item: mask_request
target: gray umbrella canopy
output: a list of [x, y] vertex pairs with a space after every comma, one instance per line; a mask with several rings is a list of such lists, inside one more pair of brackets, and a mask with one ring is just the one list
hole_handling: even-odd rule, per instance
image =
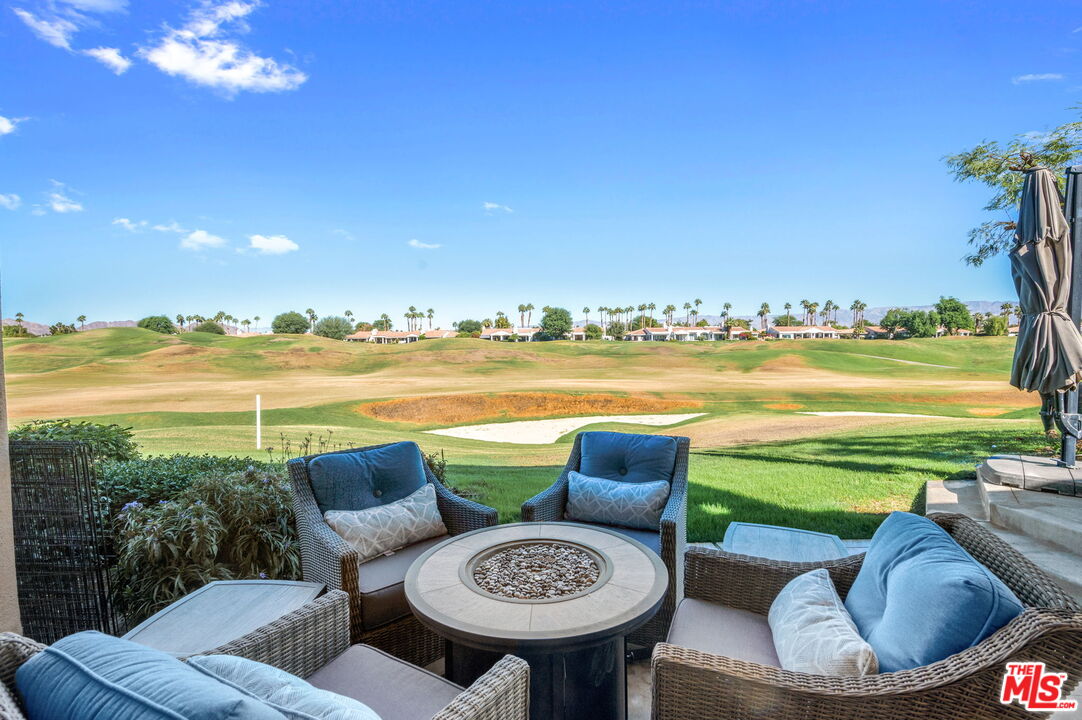
[[1010, 255], [1013, 279], [1018, 293], [1022, 317], [1018, 334], [1010, 383], [1019, 389], [1049, 394], [1074, 387], [1082, 376], [1082, 334], [1067, 312], [1071, 278], [1072, 254], [1068, 225], [1061, 208], [1061, 201], [1054, 174], [1045, 167], [1027, 170], [1020, 204], [1015, 248]]

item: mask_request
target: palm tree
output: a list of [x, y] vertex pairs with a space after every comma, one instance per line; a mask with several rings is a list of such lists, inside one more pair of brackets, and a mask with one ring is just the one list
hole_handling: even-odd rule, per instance
[[786, 312], [786, 318], [787, 318], [786, 322], [788, 323], [790, 322], [789, 318], [791, 314], [792, 303], [787, 302], [783, 305]]
[[1014, 305], [1010, 302], [1004, 302], [1001, 306], [1001, 312], [1006, 319], [1008, 326], [1012, 325], [1011, 324], [1011, 317], [1015, 310]]
[[[77, 317], [77, 320], [80, 324], [80, 330], [85, 330], [85, 322], [88, 317], [84, 314]], [[178, 324], [181, 324], [183, 321], [183, 317], [178, 314]]]
[[829, 324], [831, 321], [831, 313], [837, 310], [838, 306], [831, 300], [827, 300], [823, 305], [823, 319], [825, 324]]
[[249, 328], [251, 324], [251, 320], [247, 319], [245, 319], [241, 321], [241, 325], [243, 325], [246, 333], [249, 331]]
[[973, 313], [974, 325], [974, 331], [978, 332], [980, 331], [985, 319], [984, 313], [978, 312]]
[[[526, 303], [527, 319], [527, 327], [532, 326], [532, 310], [535, 309], [533, 303]], [[547, 306], [542, 311], [546, 313], [549, 312], [549, 308]]]
[[[185, 317], [183, 314], [177, 314], [175, 318], [177, 326], [183, 331]], [[85, 315], [80, 317], [76, 319], [81, 323], [81, 329], [86, 317]]]
[[819, 307], [819, 302], [810, 302], [808, 308], [810, 319], [810, 325], [815, 325], [816, 323], [817, 315]]
[[863, 312], [866, 307], [866, 303], [864, 303], [858, 299], [857, 299], [852, 302], [849, 308], [853, 313], [853, 326], [856, 327], [863, 325], [864, 320], [863, 316]]
[[761, 329], [765, 331], [767, 327], [767, 318], [770, 312], [770, 307], [768, 303], [764, 302], [761, 306], [757, 314], [760, 319]]
[[524, 328], [525, 324], [526, 304], [524, 303], [520, 303], [517, 309], [520, 314], [520, 321], [519, 326]]
[[647, 306], [644, 302], [637, 307], [640, 314], [640, 329], [645, 328], [645, 324], [646, 318], [645, 313]]
[[581, 311], [584, 313], [585, 317], [585, 324], [589, 326], [589, 314], [591, 310], [588, 306], [584, 306], [583, 310]]
[[803, 310], [803, 322], [805, 325], [810, 324], [809, 319], [809, 310], [810, 302], [807, 300], [801, 300], [800, 304]]
[[650, 313], [650, 317], [653, 321], [653, 315], [657, 307], [655, 303], [652, 302], [647, 304], [647, 309], [648, 309]]
[[15, 315], [16, 325], [21, 328], [24, 318], [24, 314], [21, 312], [17, 312]]
[[722, 307], [723, 307], [722, 314], [724, 318], [726, 327], [728, 324], [729, 318], [732, 305], [729, 302], [725, 302]]
[[308, 317], [311, 329], [314, 331], [315, 321], [316, 323], [317, 315], [313, 308], [307, 308], [305, 313]]
[[683, 309], [685, 309], [685, 325], [690, 325], [690, 312], [693, 305], [689, 302], [685, 302], [683, 305]]
[[666, 324], [671, 327], [672, 324], [673, 315], [677, 308], [672, 304], [668, 304], [663, 308], [663, 312], [666, 318]]
[[428, 321], [428, 329], [431, 330], [432, 328], [432, 323], [434, 316], [434, 309], [430, 308], [426, 310], [426, 314]]
[[348, 309], [343, 312], [344, 317], [352, 323], [352, 319], [354, 318], [354, 313], [350, 310]]
[[693, 300], [694, 306], [694, 316], [697, 323], [699, 314], [699, 308], [702, 304], [703, 300], [697, 298]]
[[253, 316], [253, 320], [256, 326], [256, 330], [258, 331], [259, 323], [261, 319], [261, 317], [257, 315]]

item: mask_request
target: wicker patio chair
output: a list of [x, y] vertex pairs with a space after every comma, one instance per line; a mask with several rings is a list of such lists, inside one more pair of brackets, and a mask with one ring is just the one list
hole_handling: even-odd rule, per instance
[[[323, 455], [311, 455], [290, 460], [287, 464], [291, 478], [297, 530], [299, 537], [303, 580], [321, 583], [332, 589], [344, 589], [350, 596], [351, 638], [353, 642], [371, 645], [416, 665], [424, 666], [444, 655], [444, 643], [438, 636], [420, 623], [409, 610], [400, 586], [409, 563], [440, 539], [424, 541], [399, 551], [393, 556], [396, 566], [392, 571], [397, 583], [381, 590], [383, 601], [390, 594], [398, 609], [389, 620], [385, 611], [377, 619], [366, 616], [366, 595], [361, 578], [367, 571], [369, 577], [387, 575], [387, 558], [377, 558], [359, 566], [359, 554], [327, 525], [316, 501], [308, 471], [310, 462]], [[426, 463], [422, 463], [428, 482], [435, 487], [439, 510], [449, 533], [455, 535], [497, 524], [497, 511], [454, 494], [436, 478]], [[394, 443], [340, 451], [346, 453], [383, 448]]]
[[[418, 685], [435, 688], [437, 692], [421, 699], [431, 706], [447, 701], [431, 715], [433, 720], [528, 720], [529, 688], [529, 665], [515, 656], [505, 656], [468, 688], [460, 688], [365, 645], [350, 645], [350, 600], [344, 591], [331, 591], [320, 598], [268, 625], [216, 650], [214, 654], [232, 654], [269, 664], [309, 680], [318, 687], [348, 693], [352, 679], [366, 685], [374, 697], [361, 692], [359, 699], [373, 706], [402, 703], [417, 702]], [[20, 665], [46, 646], [12, 633], [1, 633], [0, 638], [0, 720], [26, 720], [16, 699], [13, 675]], [[387, 682], [378, 683], [381, 675], [387, 678]]]
[[[667, 568], [669, 579], [668, 589], [661, 608], [651, 620], [628, 637], [630, 642], [649, 647], [665, 639], [676, 607], [683, 595], [684, 554], [686, 542], [688, 464], [690, 441], [688, 437], [673, 437], [677, 444], [675, 463], [672, 474], [670, 495], [661, 516], [660, 526], [656, 532], [644, 530], [630, 530], [614, 526], [604, 526], [641, 541], [656, 550]], [[568, 494], [568, 473], [580, 470], [582, 457], [581, 450], [584, 433], [577, 433], [570, 456], [562, 473], [552, 486], [524, 503], [521, 508], [522, 521], [564, 521]]]
[[[653, 720], [685, 720], [793, 718], [804, 720], [913, 720], [928, 718], [963, 720], [1042, 717], [1015, 705], [1002, 705], [997, 701], [1007, 661], [1044, 661], [1053, 671], [1066, 673], [1072, 690], [1082, 672], [1082, 613], [1075, 601], [1029, 560], [971, 519], [961, 515], [936, 513], [928, 515], [974, 557], [1012, 589], [1027, 608], [1017, 617], [979, 644], [933, 664], [909, 670], [859, 677], [830, 677], [799, 673], [664, 643], [656, 645], [652, 661]], [[840, 595], [845, 598], [861, 566], [864, 554], [823, 562], [796, 563], [758, 558], [693, 547], [686, 554], [686, 596], [765, 616], [775, 596], [791, 578], [820, 567], [828, 570]]]

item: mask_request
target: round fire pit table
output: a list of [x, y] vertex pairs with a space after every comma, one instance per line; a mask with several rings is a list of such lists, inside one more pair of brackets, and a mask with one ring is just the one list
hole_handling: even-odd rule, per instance
[[446, 669], [451, 680], [467, 687], [506, 653], [525, 659], [531, 667], [530, 688], [531, 717], [556, 720], [625, 720], [626, 711], [625, 636], [646, 622], [658, 611], [667, 589], [668, 574], [660, 558], [645, 545], [613, 531], [571, 523], [549, 522], [495, 526], [456, 536], [428, 550], [413, 563], [405, 578], [405, 596], [418, 619], [447, 640]]

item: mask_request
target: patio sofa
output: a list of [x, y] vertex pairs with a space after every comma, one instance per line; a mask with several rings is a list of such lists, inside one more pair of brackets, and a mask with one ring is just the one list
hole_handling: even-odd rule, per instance
[[[468, 688], [461, 688], [440, 677], [392, 657], [367, 645], [350, 645], [350, 599], [344, 591], [332, 591], [300, 609], [220, 650], [216, 654], [239, 656], [267, 664], [308, 680], [313, 686], [364, 702], [384, 720], [528, 720], [529, 668], [524, 660], [507, 655]], [[14, 679], [17, 669], [47, 646], [12, 633], [0, 633], [0, 720], [24, 720], [25, 698], [20, 697]], [[146, 688], [146, 697], [161, 704], [170, 687], [161, 674], [190, 673], [179, 660], [159, 657], [157, 668], [163, 670], [150, 679], [156, 688]], [[132, 691], [132, 679], [118, 679], [114, 673], [110, 682], [121, 685]], [[102, 664], [117, 667], [114, 655], [93, 670], [105, 676]], [[63, 681], [47, 690], [68, 693]], [[94, 696], [99, 687], [83, 688], [84, 696]], [[190, 705], [203, 702], [204, 698], [188, 698], [181, 701]], [[160, 712], [142, 716], [163, 717], [178, 716]], [[124, 640], [111, 639], [112, 643], [130, 643]], [[227, 683], [224, 692], [235, 691]], [[137, 695], [144, 688], [135, 687]]]
[[[840, 597], [846, 599], [867, 556], [863, 554], [824, 562], [795, 563], [733, 554], [694, 546], [686, 553], [685, 602], [691, 605], [679, 608], [669, 641], [656, 645], [652, 660], [653, 720], [684, 720], [794, 718], [805, 720], [899, 720], [903, 718], [974, 719], [1042, 717], [1019, 706], [998, 703], [1006, 663], [1013, 661], [1044, 661], [1050, 670], [1068, 674], [1068, 693], [1082, 674], [1082, 613], [1075, 601], [1026, 558], [971, 519], [957, 514], [932, 514], [928, 517], [946, 532], [979, 564], [999, 578], [1021, 603], [1020, 613], [984, 640], [930, 664], [871, 675], [838, 677], [786, 671], [778, 666], [766, 616], [776, 596], [793, 579], [818, 568], [826, 568]], [[913, 608], [911, 616], [934, 615], [938, 608]], [[930, 638], [938, 637], [935, 628], [921, 628]], [[727, 652], [706, 652], [703, 647], [710, 644]]]
[[[287, 463], [292, 482], [295, 516], [300, 545], [303, 579], [346, 591], [350, 597], [351, 641], [369, 644], [415, 665], [424, 666], [444, 655], [444, 641], [414, 618], [404, 598], [403, 581], [410, 564], [425, 551], [447, 537], [436, 537], [417, 542], [390, 554], [361, 563], [357, 550], [339, 536], [324, 520], [325, 510], [357, 510], [402, 499], [426, 482], [434, 486], [439, 512], [450, 536], [497, 524], [497, 511], [456, 495], [434, 476], [414, 442], [399, 442], [295, 458]], [[347, 461], [360, 459], [355, 473]], [[338, 463], [341, 467], [325, 467]]]
[[676, 607], [683, 595], [684, 554], [686, 542], [688, 461], [690, 441], [687, 437], [630, 434], [609, 432], [583, 432], [577, 434], [568, 460], [562, 473], [552, 486], [524, 503], [521, 508], [522, 521], [567, 521], [569, 474], [573, 472], [626, 482], [646, 482], [662, 475], [670, 484], [669, 494], [656, 529], [634, 529], [615, 523], [600, 525], [643, 543], [660, 556], [668, 571], [669, 585], [661, 608], [651, 620], [627, 638], [630, 642], [649, 647], [665, 638]]

